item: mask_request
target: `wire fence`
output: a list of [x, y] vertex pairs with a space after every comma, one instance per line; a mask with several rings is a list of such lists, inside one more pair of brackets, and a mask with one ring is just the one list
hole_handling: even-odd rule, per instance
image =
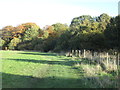
[[86, 49], [82, 50], [72, 50], [66, 53], [66, 56], [71, 57], [79, 57], [81, 59], [86, 59], [90, 61], [90, 62], [88, 62], [89, 65], [90, 63], [91, 62], [95, 62], [99, 64], [104, 65], [106, 71], [106, 69], [111, 69], [115, 70], [119, 69], [120, 59], [119, 61], [120, 57], [120, 54], [117, 52], [109, 53], [111, 52], [96, 52], [88, 50], [84, 50]]

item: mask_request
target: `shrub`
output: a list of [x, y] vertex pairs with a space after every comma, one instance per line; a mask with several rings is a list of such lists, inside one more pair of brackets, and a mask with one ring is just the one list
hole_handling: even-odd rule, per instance
[[0, 38], [0, 49], [4, 49], [3, 48], [5, 44], [5, 41], [4, 40]]
[[10, 42], [8, 46], [9, 46], [9, 49], [14, 50], [16, 48], [17, 44], [18, 44], [22, 41], [18, 38], [13, 38]]

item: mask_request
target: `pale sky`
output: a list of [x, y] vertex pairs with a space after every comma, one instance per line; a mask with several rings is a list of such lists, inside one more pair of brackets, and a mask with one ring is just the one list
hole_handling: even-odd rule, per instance
[[69, 25], [73, 18], [76, 17], [83, 15], [99, 16], [100, 14], [105, 13], [106, 13], [111, 16], [117, 16], [118, 14], [118, 4], [119, 0], [0, 0], [0, 29], [4, 27], [5, 26], [9, 25], [16, 26], [22, 24], [22, 23], [33, 22], [40, 26], [40, 28], [42, 28], [46, 25], [51, 25], [59, 22], [65, 24], [63, 23], [67, 23]]

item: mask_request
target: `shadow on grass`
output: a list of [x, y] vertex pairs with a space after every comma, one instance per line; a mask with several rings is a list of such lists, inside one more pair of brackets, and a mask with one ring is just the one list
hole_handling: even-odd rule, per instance
[[[83, 63], [84, 64], [90, 64], [85, 62], [87, 61], [88, 62], [87, 60], [79, 61], [74, 61], [76, 60], [72, 61], [74, 60], [65, 59], [61, 59], [61, 61], [56, 61], [58, 60], [54, 61], [50, 60], [52, 61], [49, 60], [41, 60], [27, 59], [15, 59], [7, 58], [3, 58], [3, 60], [12, 60], [20, 62], [26, 62], [39, 63], [44, 64], [57, 65], [61, 65], [72, 66], [79, 63], [79, 64]], [[96, 65], [93, 63], [91, 63], [91, 65]]]
[[2, 73], [2, 84], [3, 88], [66, 88], [64, 87], [68, 88], [66, 87], [70, 88], [68, 87], [72, 88], [73, 86], [73, 88], [77, 87], [81, 87], [82, 84], [80, 84], [81, 82], [81, 80], [75, 79], [64, 78], [58, 77], [48, 77], [38, 78], [30, 76], [15, 75], [6, 73]]
[[[44, 60], [40, 60], [26, 59], [15, 59], [5, 58], [5, 60], [14, 60], [19, 62], [19, 61], [23, 62], [21, 61], [26, 62], [39, 63], [44, 64], [48, 64], [53, 65], [57, 64], [58, 65], [63, 65], [72, 66], [77, 62], [75, 61], [67, 61], [69, 60], [65, 61], [67, 60], [63, 61], [52, 61]], [[4, 61], [4, 58], [3, 59]]]
[[[77, 79], [75, 78], [56, 77], [55, 76], [47, 77], [40, 78], [29, 76], [17, 75], [5, 73], [2, 73], [2, 87], [5, 88], [100, 88], [102, 87], [99, 82], [97, 82], [98, 80], [94, 79], [99, 77], [86, 77]], [[114, 87], [112, 88], [116, 87], [113, 85], [109, 86], [109, 85], [105, 87], [104, 88], [108, 87], [106, 88], [112, 87], [110, 88]], [[107, 77], [100, 77], [104, 79]], [[102, 83], [103, 86], [106, 86], [104, 85], [106, 84]]]
[[51, 56], [57, 56], [57, 54], [44, 53], [39, 52], [35, 53], [37, 52], [33, 53], [32, 52], [30, 53], [18, 53], [21, 54], [34, 55], [38, 55]]

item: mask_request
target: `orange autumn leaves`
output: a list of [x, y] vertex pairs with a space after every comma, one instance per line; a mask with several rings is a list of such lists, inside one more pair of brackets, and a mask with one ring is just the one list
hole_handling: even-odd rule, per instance
[[38, 26], [34, 23], [25, 23], [20, 25], [19, 25], [16, 27], [11, 26], [7, 26], [2, 29], [2, 36], [4, 37], [8, 37], [12, 38], [17, 37], [22, 34], [27, 30], [29, 29], [27, 28], [36, 27], [40, 27]]

